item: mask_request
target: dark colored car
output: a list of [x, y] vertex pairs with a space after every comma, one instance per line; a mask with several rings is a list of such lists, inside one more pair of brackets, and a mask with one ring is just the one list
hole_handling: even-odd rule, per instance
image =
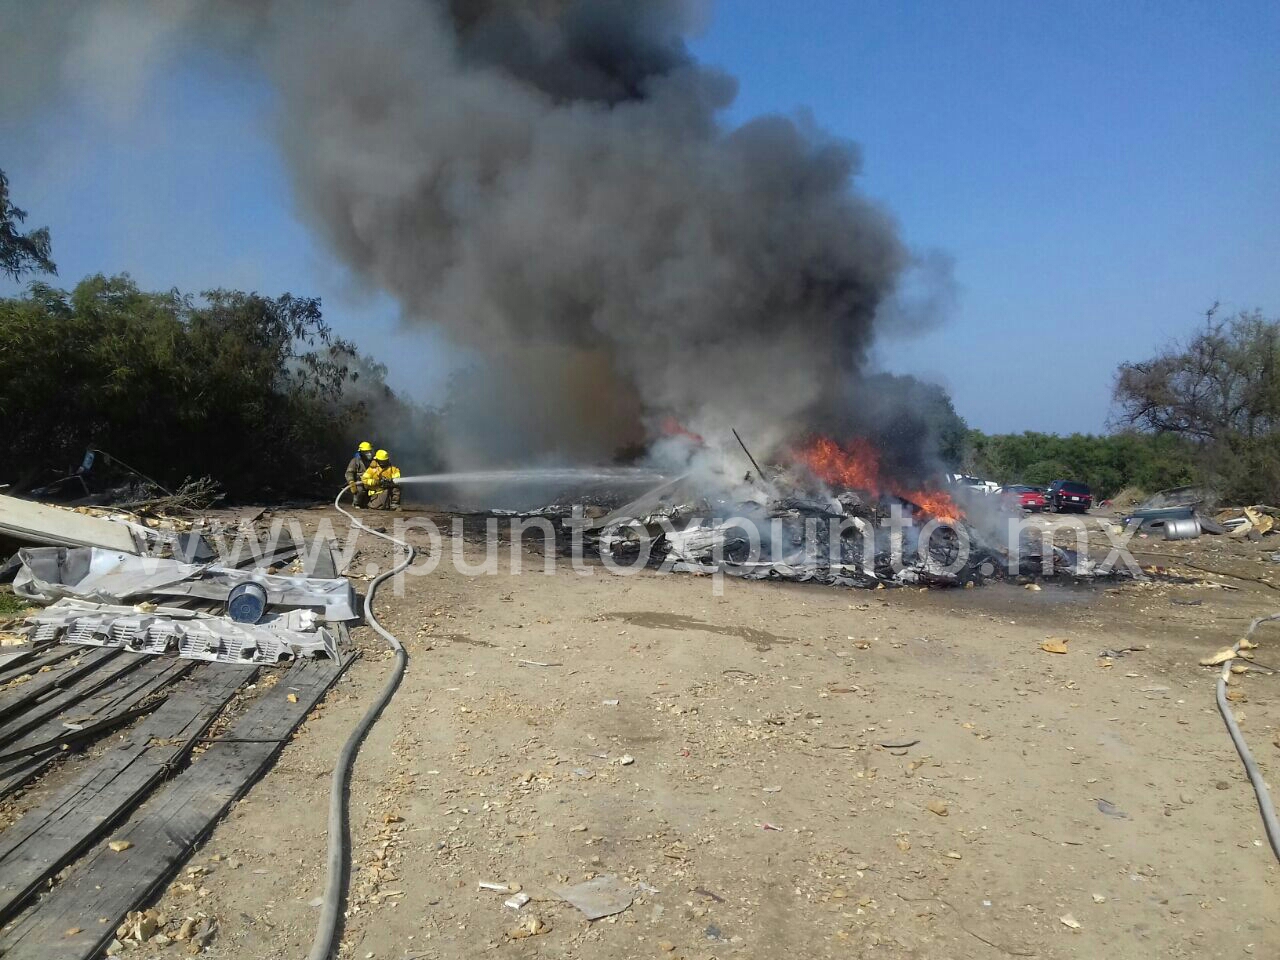
[[1033, 512], [1040, 512], [1046, 507], [1046, 501], [1044, 493], [1040, 488], [1026, 485], [1009, 485], [1002, 488], [1002, 492], [1006, 498], [1011, 508]]
[[1065, 480], [1055, 480], [1048, 488], [1045, 495], [1048, 509], [1055, 512], [1087, 512], [1092, 505], [1092, 495], [1089, 487], [1083, 483]]

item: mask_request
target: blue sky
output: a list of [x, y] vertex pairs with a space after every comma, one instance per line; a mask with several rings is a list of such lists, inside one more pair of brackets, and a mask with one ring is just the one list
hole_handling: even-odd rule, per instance
[[[1258, 307], [1280, 317], [1280, 4], [1259, 2], [1078, 3], [1070, 5], [992, 3], [721, 0], [693, 48], [699, 57], [739, 77], [741, 94], [727, 118], [735, 122], [760, 113], [809, 111], [818, 124], [861, 145], [865, 164], [859, 186], [895, 213], [911, 246], [952, 256], [961, 296], [954, 314], [923, 337], [881, 342], [876, 360], [890, 370], [916, 373], [945, 384], [968, 422], [986, 430], [1099, 431], [1107, 420], [1114, 367], [1192, 329], [1215, 299], [1229, 310]], [[64, 284], [96, 271], [130, 271], [146, 287], [196, 289], [223, 286], [323, 296], [329, 321], [391, 367], [393, 384], [433, 400], [456, 356], [433, 334], [398, 332], [396, 304], [356, 286], [294, 218], [289, 184], [266, 129], [271, 95], [257, 80], [213, 59], [194, 56], [151, 88], [126, 117], [102, 117], [81, 101], [64, 100], [24, 121], [0, 121], [0, 163], [33, 224], [50, 226]]]

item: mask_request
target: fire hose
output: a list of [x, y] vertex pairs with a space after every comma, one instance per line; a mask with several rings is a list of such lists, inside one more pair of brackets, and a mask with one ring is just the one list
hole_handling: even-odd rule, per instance
[[408, 661], [407, 652], [399, 640], [379, 623], [373, 609], [376, 592], [381, 583], [405, 570], [414, 560], [417, 552], [410, 544], [367, 526], [339, 505], [347, 489], [344, 485], [335, 498], [334, 506], [355, 527], [405, 550], [404, 559], [371, 582], [364, 600], [363, 613], [368, 626], [385, 639], [395, 654], [395, 665], [380, 694], [348, 737], [336, 761], [332, 776], [328, 817], [328, 835], [325, 885], [317, 931], [307, 960], [329, 960], [337, 933], [347, 864], [345, 802], [353, 763], [361, 743], [395, 693], [404, 675]]
[[[1256, 764], [1230, 707], [1227, 695], [1227, 682], [1234, 662], [1233, 658], [1224, 661], [1217, 683], [1216, 697], [1218, 707], [1254, 790], [1268, 840], [1275, 856], [1280, 860], [1280, 823], [1263, 777]], [[1252, 642], [1252, 637], [1257, 628], [1264, 622], [1280, 620], [1280, 612], [1254, 619], [1250, 624], [1243, 639], [1233, 646], [1233, 653], [1238, 654], [1246, 641]]]

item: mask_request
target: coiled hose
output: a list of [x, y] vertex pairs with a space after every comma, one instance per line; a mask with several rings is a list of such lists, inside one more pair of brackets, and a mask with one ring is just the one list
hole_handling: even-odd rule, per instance
[[[1217, 686], [1216, 697], [1218, 707], [1232, 740], [1243, 763], [1255, 793], [1268, 840], [1275, 856], [1280, 860], [1280, 824], [1264, 780], [1250, 752], [1227, 699], [1227, 683], [1234, 660], [1229, 659], [1223, 663]], [[1246, 631], [1245, 638], [1234, 645], [1233, 652], [1238, 654], [1245, 640], [1252, 641], [1252, 636], [1260, 624], [1280, 619], [1280, 612], [1254, 619]]]
[[373, 609], [374, 599], [379, 585], [409, 567], [416, 555], [415, 549], [406, 542], [368, 527], [339, 505], [347, 488], [343, 487], [335, 497], [334, 507], [348, 519], [352, 526], [404, 549], [406, 555], [402, 561], [372, 581], [366, 594], [363, 609], [365, 620], [395, 650], [395, 666], [380, 694], [347, 739], [336, 761], [332, 776], [328, 817], [328, 839], [325, 886], [316, 935], [307, 960], [329, 960], [337, 933], [346, 869], [345, 800], [354, 759], [363, 740], [395, 693], [404, 675], [408, 660], [407, 652], [398, 639], [378, 622]]

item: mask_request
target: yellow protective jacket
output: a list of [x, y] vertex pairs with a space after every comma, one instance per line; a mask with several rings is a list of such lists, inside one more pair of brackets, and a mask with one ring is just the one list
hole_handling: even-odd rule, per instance
[[363, 472], [362, 481], [370, 493], [378, 493], [384, 486], [388, 486], [387, 480], [397, 480], [401, 475], [399, 468], [393, 465], [382, 467], [375, 461]]

